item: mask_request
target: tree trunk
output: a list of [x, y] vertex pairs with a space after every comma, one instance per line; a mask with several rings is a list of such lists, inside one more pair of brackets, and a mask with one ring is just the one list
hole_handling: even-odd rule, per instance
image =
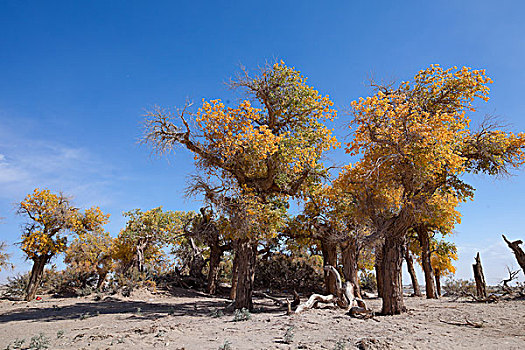
[[422, 296], [419, 284], [417, 278], [414, 266], [413, 258], [412, 255], [408, 249], [406, 249], [405, 254], [405, 260], [407, 263], [407, 268], [410, 275], [413, 289], [413, 295], [418, 297]]
[[521, 240], [517, 240], [513, 242], [511, 242], [504, 236], [506, 235], [502, 235], [503, 238], [509, 247], [513, 252], [514, 253], [518, 263], [519, 264], [521, 268], [523, 273], [525, 274], [525, 253], [519, 245], [523, 243]]
[[481, 263], [479, 252], [478, 252], [476, 257], [475, 259], [476, 263], [474, 264], [473, 265], [474, 276], [476, 284], [476, 289], [477, 297], [481, 298], [485, 298], [487, 297], [486, 286], [485, 280]]
[[375, 272], [376, 276], [377, 292], [379, 298], [381, 298], [383, 294], [382, 283], [383, 280], [381, 270], [382, 272], [382, 264], [383, 256], [382, 249], [382, 244], [377, 244], [375, 250]]
[[361, 298], [359, 283], [357, 262], [358, 262], [359, 251], [357, 243], [353, 238], [341, 243], [341, 253], [343, 269], [343, 274], [347, 282], [352, 282], [354, 289], [354, 293], [356, 297]]
[[386, 235], [383, 247], [383, 257], [381, 266], [382, 284], [382, 309], [381, 313], [385, 315], [391, 315], [400, 314], [407, 311], [405, 305], [404, 307], [402, 281], [402, 266], [404, 254], [405, 242], [405, 236], [393, 235]]
[[50, 260], [51, 256], [46, 255], [42, 255], [37, 257], [33, 259], [33, 265], [30, 276], [28, 284], [26, 288], [26, 295], [25, 300], [30, 301], [34, 299], [36, 295], [39, 286], [41, 282], [45, 266]]
[[237, 309], [245, 308], [249, 310], [253, 309], [252, 295], [255, 272], [255, 267], [257, 252], [257, 244], [247, 239], [239, 240], [237, 247], [236, 258], [238, 254], [238, 274], [236, 290], [235, 307]]
[[145, 245], [139, 244], [138, 244], [136, 248], [137, 268], [140, 273], [144, 272], [145, 259], [144, 255]]
[[441, 292], [440, 275], [440, 271], [436, 270], [434, 271], [436, 286], [436, 291], [438, 296], [441, 296]]
[[236, 242], [234, 246], [234, 258], [232, 264], [232, 276], [230, 294], [230, 299], [235, 301], [236, 297], [236, 293], [238, 278], [239, 256], [238, 258], [237, 248], [238, 242]]
[[[321, 238], [321, 248], [323, 256], [323, 262], [324, 266], [329, 265], [336, 267], [337, 265], [337, 243], [333, 242], [326, 238]], [[324, 270], [325, 289], [327, 294], [335, 294], [337, 289], [336, 288], [336, 279], [334, 275]]]
[[98, 279], [96, 289], [100, 291], [103, 286], [104, 283], [108, 272], [107, 270], [99, 270], [97, 274], [98, 274]]
[[433, 270], [431, 264], [430, 239], [428, 232], [418, 228], [417, 233], [421, 248], [421, 262], [424, 273], [425, 279], [425, 290], [427, 299], [437, 299], [436, 288], [434, 282]]
[[207, 281], [208, 279], [208, 286], [207, 284], [209, 294], [216, 294], [218, 276], [219, 272], [219, 267], [223, 251], [220, 246], [218, 241], [210, 246], [210, 252], [209, 269], [208, 276]]

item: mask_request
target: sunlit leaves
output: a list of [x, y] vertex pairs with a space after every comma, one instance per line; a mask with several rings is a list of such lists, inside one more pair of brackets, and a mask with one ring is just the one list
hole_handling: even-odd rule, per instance
[[28, 221], [25, 225], [22, 237], [21, 247], [29, 259], [33, 259], [39, 256], [52, 256], [65, 250], [67, 246], [67, 236], [72, 233], [82, 235], [88, 232], [100, 231], [102, 226], [108, 222], [109, 214], [103, 214], [101, 210], [97, 207], [90, 208], [83, 212], [79, 209], [72, 206], [69, 199], [62, 194], [54, 194], [46, 189], [35, 189], [33, 193], [28, 195], [20, 204], [18, 210], [18, 214], [27, 217]]

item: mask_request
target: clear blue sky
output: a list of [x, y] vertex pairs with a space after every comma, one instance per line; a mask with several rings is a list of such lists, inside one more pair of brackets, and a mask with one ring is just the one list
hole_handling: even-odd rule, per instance
[[[170, 210], [193, 210], [200, 204], [183, 197], [186, 178], [193, 171], [191, 155], [182, 150], [168, 160], [150, 157], [149, 150], [138, 144], [144, 110], [154, 105], [173, 106], [182, 104], [188, 97], [198, 101], [202, 98], [236, 99], [224, 84], [238, 69], [240, 63], [251, 69], [277, 58], [301, 70], [322, 93], [330, 95], [340, 110], [347, 108], [352, 100], [370, 93], [365, 83], [370, 76], [388, 80], [408, 80], [419, 70], [433, 63], [484, 68], [493, 80], [490, 102], [481, 106], [475, 121], [487, 113], [496, 114], [509, 122], [513, 131], [524, 131], [525, 51], [525, 4], [521, 1], [216, 1], [88, 1], [6, 1], [0, 2], [0, 216], [0, 239], [12, 244], [19, 240], [21, 219], [14, 214], [14, 204], [38, 186], [72, 195], [77, 206], [99, 205], [112, 215], [108, 230], [115, 236], [124, 223], [120, 212], [138, 207], [146, 209], [161, 205]], [[477, 190], [475, 201], [462, 207], [463, 223], [457, 227], [453, 239], [459, 247], [458, 278], [470, 278], [473, 255], [480, 250], [489, 283], [497, 283], [505, 274], [504, 264], [517, 266], [510, 251], [503, 244], [499, 234], [505, 233], [512, 238], [525, 238], [524, 172], [518, 172], [511, 179], [495, 180], [484, 177], [468, 177]], [[10, 246], [18, 272], [29, 268], [17, 246]], [[346, 118], [342, 112], [334, 127], [341, 138], [348, 134]], [[340, 164], [349, 161], [342, 152], [334, 152], [329, 159]]]

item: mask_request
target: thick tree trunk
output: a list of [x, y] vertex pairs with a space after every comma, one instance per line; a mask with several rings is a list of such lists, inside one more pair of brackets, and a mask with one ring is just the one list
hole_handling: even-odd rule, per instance
[[425, 290], [427, 299], [437, 299], [436, 288], [434, 282], [433, 270], [431, 264], [430, 239], [428, 232], [424, 230], [418, 229], [417, 232], [421, 248], [421, 262], [424, 273], [425, 279]]
[[238, 242], [236, 242], [234, 246], [234, 258], [232, 264], [232, 276], [230, 294], [230, 299], [235, 301], [236, 297], [236, 293], [238, 278], [239, 256], [238, 258], [237, 248]]
[[422, 296], [419, 284], [417, 278], [414, 266], [413, 258], [412, 255], [408, 249], [406, 249], [405, 254], [405, 260], [407, 263], [407, 267], [409, 274], [410, 275], [413, 289], [413, 295], [418, 297]]
[[440, 272], [437, 270], [434, 271], [436, 286], [436, 291], [438, 296], [441, 296], [441, 291], [440, 276]]
[[519, 245], [523, 243], [521, 240], [517, 240], [513, 242], [511, 242], [504, 236], [506, 235], [502, 235], [502, 236], [504, 240], [515, 255], [517, 261], [521, 268], [523, 273], [525, 274], [525, 253]]
[[237, 309], [245, 308], [251, 310], [253, 309], [252, 297], [255, 272], [255, 267], [257, 252], [257, 244], [247, 239], [239, 240], [237, 247], [236, 257], [238, 254], [238, 277], [236, 290], [235, 307]]
[[354, 293], [358, 298], [362, 298], [361, 297], [358, 274], [358, 267], [357, 263], [358, 261], [359, 251], [357, 243], [352, 239], [341, 243], [341, 253], [343, 269], [343, 274], [347, 282], [352, 282], [354, 289]]
[[49, 261], [51, 257], [47, 255], [42, 255], [44, 256], [39, 256], [33, 259], [33, 265], [30, 276], [28, 284], [26, 288], [26, 293], [25, 300], [30, 301], [34, 299], [36, 295], [39, 286], [42, 280], [43, 275], [45, 266]]
[[375, 270], [377, 289], [377, 293], [379, 298], [381, 298], [383, 294], [382, 283], [383, 282], [381, 270], [382, 272], [383, 251], [382, 244], [377, 244], [375, 250]]
[[485, 298], [487, 297], [486, 286], [485, 280], [481, 263], [479, 252], [478, 252], [476, 257], [475, 260], [476, 261], [473, 265], [474, 276], [476, 285], [476, 289], [477, 297], [480, 298]]
[[[333, 242], [326, 238], [321, 238], [321, 248], [323, 256], [323, 260], [324, 266], [329, 265], [336, 267], [337, 265], [337, 243]], [[336, 286], [336, 279], [334, 275], [325, 270], [324, 273], [325, 289], [327, 294], [335, 294], [337, 289]]]
[[210, 246], [210, 255], [209, 266], [208, 279], [207, 277], [208, 283], [207, 288], [209, 294], [216, 294], [218, 276], [219, 272], [219, 267], [223, 251], [222, 250], [218, 242], [217, 242]]
[[382, 284], [382, 309], [381, 313], [385, 315], [391, 315], [400, 314], [406, 311], [406, 307], [404, 305], [402, 283], [402, 266], [404, 254], [405, 242], [405, 237], [397, 235], [386, 235], [383, 247], [383, 257], [381, 266]]

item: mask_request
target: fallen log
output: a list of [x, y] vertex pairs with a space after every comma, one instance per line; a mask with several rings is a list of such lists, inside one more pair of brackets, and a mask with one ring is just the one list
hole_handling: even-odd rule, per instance
[[339, 273], [332, 265], [327, 265], [323, 268], [330, 273], [333, 273], [336, 279], [336, 289], [335, 294], [327, 295], [313, 294], [305, 303], [299, 304], [295, 311], [292, 311], [291, 305], [288, 301], [288, 314], [299, 313], [309, 309], [315, 308], [319, 302], [326, 303], [332, 303], [340, 308], [347, 309], [351, 308], [349, 313], [351, 316], [371, 314], [371, 311], [367, 309], [366, 304], [362, 299], [356, 298], [354, 285], [350, 282], [346, 282], [343, 284]]

